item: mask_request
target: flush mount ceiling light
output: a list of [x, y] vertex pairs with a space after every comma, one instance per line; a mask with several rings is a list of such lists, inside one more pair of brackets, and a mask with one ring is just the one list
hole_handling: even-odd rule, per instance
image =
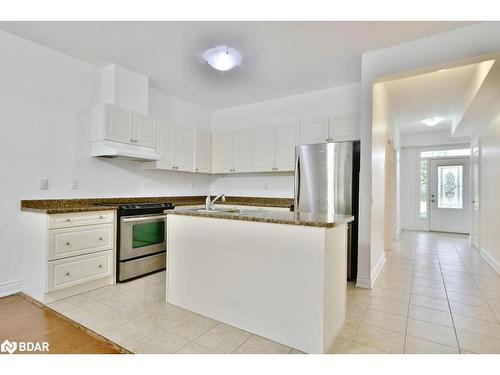
[[442, 121], [443, 119], [440, 117], [433, 117], [420, 121], [424, 124], [430, 127], [432, 127], [436, 125]]
[[222, 71], [227, 71], [237, 66], [241, 65], [242, 58], [241, 53], [237, 50], [233, 48], [229, 47], [225, 45], [221, 45], [216, 47], [208, 49], [203, 53], [203, 60], [207, 62], [210, 66], [217, 70]]

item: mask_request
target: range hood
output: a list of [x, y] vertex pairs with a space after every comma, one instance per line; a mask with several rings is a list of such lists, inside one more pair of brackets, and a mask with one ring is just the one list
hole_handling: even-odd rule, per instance
[[115, 142], [107, 141], [98, 141], [92, 143], [92, 147], [91, 156], [96, 157], [108, 157], [106, 158], [125, 157], [132, 159], [130, 160], [147, 161], [156, 161], [160, 159], [160, 157], [157, 153], [153, 152], [151, 148], [132, 145], [123, 144]]

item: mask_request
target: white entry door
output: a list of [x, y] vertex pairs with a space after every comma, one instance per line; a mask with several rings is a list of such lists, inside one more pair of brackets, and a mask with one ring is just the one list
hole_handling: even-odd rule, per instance
[[470, 233], [470, 181], [469, 158], [461, 158], [459, 159], [434, 159], [430, 161], [430, 231], [462, 233]]

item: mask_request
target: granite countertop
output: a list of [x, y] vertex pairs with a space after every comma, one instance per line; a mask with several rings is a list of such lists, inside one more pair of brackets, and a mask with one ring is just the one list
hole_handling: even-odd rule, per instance
[[184, 209], [180, 208], [175, 210], [168, 210], [164, 213], [171, 215], [177, 215], [223, 219], [271, 223], [296, 225], [327, 228], [331, 228], [353, 221], [355, 217], [347, 215], [338, 215], [328, 216], [324, 214], [298, 213], [289, 211], [259, 210], [249, 210], [241, 212], [233, 212], [215, 211], [213, 212], [199, 211], [192, 209]]
[[[71, 199], [57, 199], [21, 200], [21, 211], [27, 211], [48, 214], [55, 214], [81, 212], [111, 210], [117, 210], [120, 204], [141, 203], [172, 203], [176, 206], [201, 205], [205, 203], [205, 196], [165, 196], [161, 197], [132, 197], [110, 198], [93, 198]], [[225, 204], [272, 207], [290, 207], [294, 199], [286, 198], [242, 197], [234, 196], [227, 196]]]

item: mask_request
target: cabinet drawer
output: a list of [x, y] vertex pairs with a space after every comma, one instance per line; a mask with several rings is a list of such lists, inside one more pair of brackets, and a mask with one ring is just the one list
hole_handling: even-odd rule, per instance
[[48, 248], [48, 256], [49, 260], [65, 258], [71, 256], [86, 254], [113, 248], [114, 242], [113, 224], [104, 224], [80, 227], [55, 229], [49, 231], [48, 237], [49, 241]]
[[113, 251], [105, 251], [97, 253], [48, 262], [48, 280], [47, 291], [49, 292], [109, 276], [113, 274]]
[[114, 220], [114, 211], [101, 211], [83, 212], [77, 213], [59, 214], [55, 214], [49, 215], [49, 223], [48, 225], [49, 229], [58, 228], [74, 227], [75, 226], [88, 225], [106, 223], [112, 223]]

